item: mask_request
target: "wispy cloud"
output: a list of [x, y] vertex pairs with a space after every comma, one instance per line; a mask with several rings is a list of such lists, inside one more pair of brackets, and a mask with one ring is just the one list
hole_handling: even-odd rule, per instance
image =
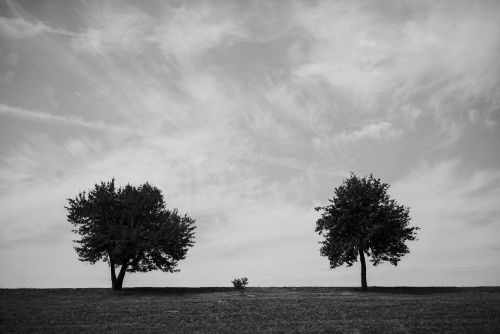
[[217, 45], [227, 46], [235, 39], [240, 39], [246, 35], [240, 22], [235, 18], [220, 10], [220, 8], [215, 9], [210, 4], [201, 4], [194, 8], [186, 7], [186, 3], [184, 5], [177, 9], [170, 9], [166, 15], [167, 19], [164, 24], [160, 24], [155, 27], [154, 33], [148, 40], [154, 43], [167, 55], [175, 55], [180, 59], [187, 57], [199, 55], [203, 52]]
[[91, 4], [85, 17], [88, 26], [83, 32], [72, 39], [72, 47], [78, 52], [87, 52], [96, 56], [103, 56], [107, 53], [112, 53], [116, 54], [125, 53], [135, 53], [140, 52], [146, 41], [146, 36], [150, 34], [153, 26], [154, 18], [134, 7], [123, 4], [114, 3], [101, 4]]
[[184, 63], [186, 59], [198, 55], [220, 44], [227, 45], [234, 39], [242, 38], [245, 34], [240, 23], [236, 19], [217, 10], [208, 4], [183, 5], [177, 8], [168, 5], [155, 15], [151, 15], [139, 10], [134, 6], [108, 4], [107, 6], [97, 5], [92, 6], [88, 18], [89, 29], [73, 39], [74, 50], [101, 55], [108, 53], [139, 53], [145, 48], [153, 47], [160, 50], [166, 58], [174, 57], [177, 62]]
[[15, 39], [30, 38], [40, 34], [51, 30], [50, 27], [39, 22], [33, 24], [21, 18], [15, 18], [11, 19], [3, 16], [0, 19], [0, 31], [3, 38], [10, 38]]
[[130, 129], [106, 124], [102, 122], [89, 122], [74, 116], [62, 116], [35, 110], [28, 110], [21, 108], [10, 106], [0, 103], [0, 114], [7, 116], [24, 119], [32, 121], [45, 122], [52, 124], [70, 125], [98, 130], [115, 131], [133, 133], [137, 133]]
[[80, 35], [60, 28], [56, 28], [52, 27], [45, 23], [40, 21], [31, 22], [21, 17], [9, 18], [8, 17], [0, 16], [0, 36], [6, 39], [12, 39], [16, 40], [18, 39], [33, 38], [38, 36], [42, 34], [48, 33], [65, 36], [72, 37]]
[[387, 140], [396, 138], [402, 134], [402, 130], [394, 128], [392, 124], [388, 122], [379, 122], [365, 125], [361, 129], [348, 132], [342, 132], [334, 136], [334, 141], [339, 144], [353, 143], [365, 140]]
[[[399, 202], [411, 207], [411, 214], [414, 224], [421, 227], [419, 234], [419, 239], [412, 247], [416, 255], [423, 259], [427, 258], [429, 269], [442, 271], [442, 285], [451, 280], [461, 284], [467, 283], [453, 276], [453, 270], [474, 264], [478, 274], [483, 275], [483, 281], [492, 283], [496, 280], [486, 268], [494, 264], [499, 243], [496, 237], [500, 231], [498, 201], [500, 197], [500, 172], [493, 170], [461, 171], [461, 163], [457, 161], [445, 161], [438, 164], [431, 164], [423, 163], [413, 172], [393, 184], [391, 191]], [[411, 263], [423, 268], [424, 264]], [[446, 269], [451, 270], [445, 275]]]
[[[462, 116], [480, 105], [482, 118], [488, 118], [488, 110], [496, 105], [500, 95], [497, 90], [499, 73], [495, 58], [500, 49], [500, 39], [494, 34], [484, 32], [498, 31], [499, 6], [491, 2], [472, 5], [464, 1], [458, 4], [440, 3], [421, 5], [406, 2], [399, 4], [388, 3], [376, 8], [368, 4], [351, 4], [344, 2], [320, 3], [314, 6], [299, 4], [300, 10], [296, 11], [295, 22], [310, 35], [311, 41], [293, 72], [298, 77], [315, 77], [326, 80], [334, 87], [345, 88], [354, 95], [366, 113], [387, 113], [393, 117], [406, 118], [402, 110], [421, 110], [419, 117], [430, 115], [435, 118], [436, 124], [445, 131], [450, 130], [453, 138], [456, 125], [468, 120]], [[416, 117], [414, 112], [407, 117]], [[485, 105], [485, 99], [491, 100]]]
[[[437, 225], [441, 219], [443, 224], [451, 223], [457, 228], [463, 224], [476, 225], [477, 221], [470, 218], [475, 217], [482, 222], [497, 219], [498, 210], [497, 203], [500, 194], [500, 172], [496, 170], [478, 170], [471, 172], [460, 171], [460, 163], [456, 161], [445, 161], [433, 166], [423, 162], [417, 169], [396, 183], [393, 187], [400, 197], [407, 198], [412, 201], [409, 205], [417, 207], [428, 215], [424, 221], [433, 220]], [[425, 201], [425, 205], [418, 203], [418, 201]], [[429, 194], [432, 194], [433, 199], [429, 198]]]

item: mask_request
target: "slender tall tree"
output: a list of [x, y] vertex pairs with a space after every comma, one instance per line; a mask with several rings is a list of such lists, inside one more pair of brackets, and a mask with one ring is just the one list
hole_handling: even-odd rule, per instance
[[[180, 216], [176, 209], [167, 211], [161, 190], [147, 183], [137, 187], [129, 185], [116, 189], [114, 179], [109, 182], [102, 182], [89, 191], [80, 193], [73, 199], [68, 199], [69, 204], [66, 208], [68, 212], [67, 219], [76, 228], [72, 231], [82, 236], [79, 240], [75, 240], [75, 248], [80, 260], [94, 264], [102, 259], [110, 265], [112, 290], [121, 290], [125, 272], [145, 272], [158, 269], [167, 272], [174, 272], [179, 260], [184, 259], [189, 247], [193, 246], [195, 221], [186, 215]], [[118, 276], [115, 272], [119, 267]]]
[[396, 266], [401, 257], [410, 251], [404, 242], [415, 240], [418, 227], [410, 227], [409, 208], [399, 204], [387, 194], [389, 185], [371, 176], [359, 178], [351, 172], [350, 177], [344, 180], [342, 184], [334, 190], [334, 196], [329, 200], [330, 204], [323, 207], [314, 208], [322, 214], [316, 223], [316, 231], [324, 237], [320, 251], [321, 255], [328, 257], [332, 269], [345, 264], [350, 267], [359, 258], [361, 265], [361, 286], [363, 290], [367, 290], [366, 269], [366, 262], [365, 257], [370, 257], [370, 261], [375, 265], [387, 261]]

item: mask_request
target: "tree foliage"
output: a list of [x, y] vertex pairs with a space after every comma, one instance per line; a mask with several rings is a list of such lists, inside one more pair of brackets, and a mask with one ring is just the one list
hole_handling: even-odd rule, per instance
[[328, 257], [331, 269], [346, 264], [350, 266], [356, 261], [359, 255], [362, 266], [362, 286], [366, 289], [366, 274], [364, 262], [364, 254], [368, 255], [375, 266], [385, 260], [396, 266], [401, 257], [410, 251], [404, 242], [415, 240], [417, 227], [410, 227], [409, 208], [399, 204], [387, 194], [389, 185], [372, 176], [360, 178], [351, 173], [350, 177], [345, 180], [339, 187], [335, 188], [333, 198], [329, 199], [330, 205], [314, 208], [322, 213], [316, 224], [316, 231], [324, 237], [320, 251], [321, 255]]
[[236, 278], [231, 281], [231, 284], [232, 282], [234, 288], [242, 293], [243, 293], [246, 288], [246, 286], [248, 283], [248, 278], [246, 277], [242, 277], [244, 278]]
[[[188, 248], [194, 245], [195, 221], [186, 215], [180, 216], [177, 210], [167, 210], [161, 191], [157, 188], [147, 183], [137, 187], [129, 185], [121, 188], [116, 188], [114, 179], [109, 182], [102, 182], [89, 191], [80, 193], [73, 199], [68, 199], [69, 204], [66, 208], [68, 212], [67, 218], [69, 222], [75, 226], [74, 232], [82, 237], [78, 240], [74, 240], [75, 248], [80, 260], [94, 264], [102, 259], [110, 265], [113, 288], [120, 290], [125, 272], [145, 272], [158, 269], [167, 272], [174, 272], [179, 261], [185, 258]], [[116, 266], [121, 266], [120, 273], [116, 277], [115, 270]]]

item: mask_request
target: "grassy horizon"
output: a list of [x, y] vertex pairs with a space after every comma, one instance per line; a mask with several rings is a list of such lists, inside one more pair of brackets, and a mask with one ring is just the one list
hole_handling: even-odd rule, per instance
[[118, 332], [122, 333], [149, 332], [199, 333], [312, 332], [346, 333], [467, 332], [493, 333], [500, 331], [500, 287], [370, 287], [368, 291], [362, 291], [356, 287], [249, 287], [243, 295], [229, 287], [173, 288], [135, 287], [113, 292], [110, 288], [0, 289], [0, 333], [38, 332], [43, 333], [66, 332]]

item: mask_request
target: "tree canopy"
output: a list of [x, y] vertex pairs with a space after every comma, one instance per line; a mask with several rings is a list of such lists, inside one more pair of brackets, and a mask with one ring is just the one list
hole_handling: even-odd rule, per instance
[[[101, 260], [109, 264], [111, 271], [112, 288], [116, 290], [121, 289], [125, 272], [145, 272], [158, 269], [167, 272], [174, 272], [179, 261], [185, 258], [188, 248], [193, 246], [194, 240], [195, 220], [185, 215], [179, 215], [177, 209], [167, 210], [161, 191], [157, 188], [147, 183], [137, 187], [130, 185], [117, 188], [113, 179], [108, 182], [102, 182], [87, 192], [81, 192], [73, 199], [68, 199], [69, 204], [66, 208], [68, 212], [67, 219], [76, 228], [72, 231], [82, 236], [79, 240], [74, 240], [79, 260], [93, 264]], [[117, 266], [121, 266], [118, 277], [115, 272]]]
[[334, 197], [329, 199], [330, 205], [314, 208], [322, 213], [316, 224], [316, 231], [324, 237], [320, 251], [321, 255], [328, 257], [331, 269], [346, 264], [350, 266], [360, 258], [362, 272], [361, 277], [361, 284], [363, 289], [367, 289], [365, 255], [370, 256], [370, 260], [375, 265], [387, 261], [396, 266], [401, 257], [410, 251], [404, 242], [415, 240], [417, 227], [410, 227], [409, 208], [399, 204], [389, 196], [387, 192], [389, 185], [372, 176], [359, 177], [351, 173], [350, 177], [344, 180], [342, 184], [334, 190]]

